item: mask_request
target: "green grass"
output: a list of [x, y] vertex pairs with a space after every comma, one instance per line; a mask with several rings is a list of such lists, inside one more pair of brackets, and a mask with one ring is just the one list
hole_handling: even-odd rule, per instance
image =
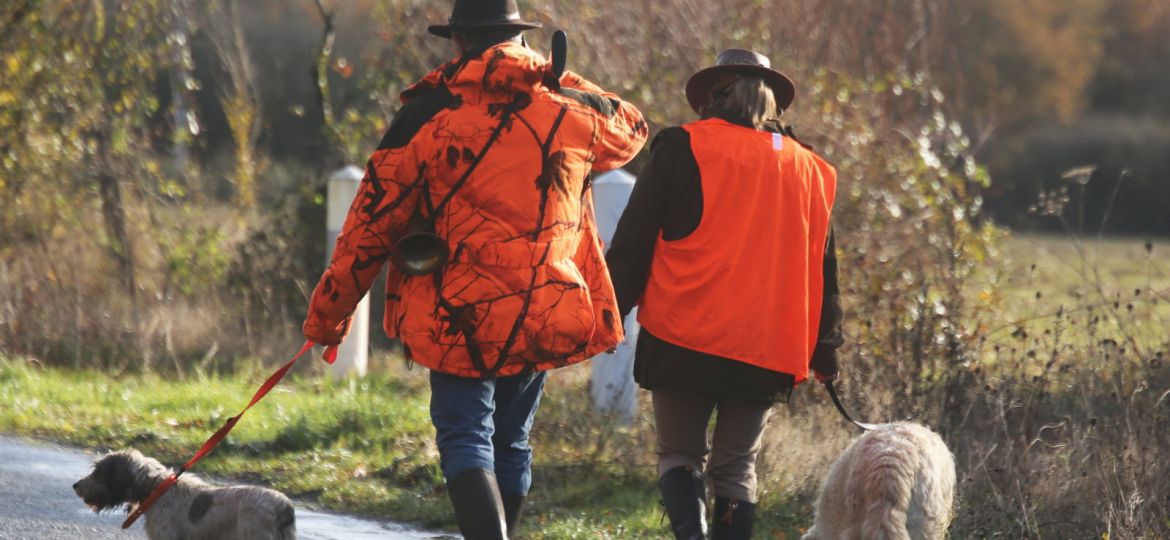
[[991, 340], [1002, 340], [1020, 328], [1070, 325], [1062, 337], [1065, 342], [1080, 346], [1093, 346], [1107, 334], [1130, 344], [1166, 342], [1166, 328], [1170, 328], [1170, 240], [1114, 237], [1081, 239], [1055, 235], [1012, 235], [1001, 245], [1000, 272], [988, 272], [989, 279], [972, 283], [968, 294], [993, 308], [993, 314], [980, 334]]
[[1162, 298], [1161, 307], [1155, 311], [1161, 320], [1170, 319], [1170, 239], [1155, 239], [1114, 237], [1077, 239], [1065, 236], [1043, 235], [1015, 235], [1007, 239], [1003, 246], [1007, 258], [1008, 280], [1005, 284], [1020, 300], [1033, 300], [1037, 292], [1050, 301], [1073, 303], [1096, 300], [1101, 296], [1111, 299], [1118, 295], [1127, 300], [1135, 296], [1135, 291]]
[[[269, 485], [297, 499], [315, 502], [326, 508], [440, 528], [452, 529], [452, 519], [435, 450], [428, 412], [429, 392], [423, 370], [377, 370], [358, 382], [334, 382], [301, 367], [244, 416], [229, 438], [194, 468], [197, 474]], [[0, 430], [98, 449], [134, 447], [173, 466], [186, 461], [210, 434], [244, 405], [271, 368], [253, 368], [234, 375], [192, 375], [180, 381], [154, 374], [123, 375], [49, 368], [15, 357], [0, 360]], [[616, 427], [589, 413], [585, 366], [558, 371], [550, 382], [532, 437], [537, 456], [532, 494], [521, 537], [534, 539], [663, 538], [668, 537], [653, 477], [652, 428], [645, 419], [632, 428]], [[797, 538], [812, 509], [794, 509], [790, 500], [769, 500], [761, 513], [758, 538]]]
[[[430, 524], [443, 523], [441, 499], [432, 495], [442, 487], [430, 439], [425, 387], [379, 373], [357, 384], [331, 383], [326, 379], [300, 376], [279, 386], [244, 417], [229, 438], [195, 468], [198, 473], [263, 481], [293, 496], [319, 500], [323, 505], [366, 513], [394, 512], [398, 518]], [[113, 377], [92, 371], [78, 372], [37, 368], [13, 359], [0, 363], [0, 397], [8, 406], [0, 410], [0, 430], [47, 438], [95, 448], [135, 447], [173, 465], [185, 461], [213, 431], [244, 405], [264, 376], [258, 371], [232, 377], [204, 376], [176, 382], [156, 375]]]

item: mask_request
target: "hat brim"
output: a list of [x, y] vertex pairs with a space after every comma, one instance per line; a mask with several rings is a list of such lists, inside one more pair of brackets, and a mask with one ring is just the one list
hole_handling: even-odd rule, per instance
[[516, 22], [455, 25], [448, 24], [442, 25], [432, 25], [428, 26], [428, 31], [432, 34], [443, 38], [450, 39], [453, 31], [457, 30], [472, 29], [501, 28], [499, 29], [513, 29], [519, 31], [523, 31], [541, 28], [542, 24], [523, 21], [514, 21]]
[[781, 110], [786, 110], [795, 99], [795, 86], [791, 79], [782, 73], [762, 66], [738, 64], [729, 64], [709, 67], [696, 72], [688, 81], [685, 88], [686, 97], [691, 108], [698, 114], [702, 114], [702, 109], [706, 106], [712, 86], [722, 75], [729, 74], [752, 75], [761, 77], [764, 81], [773, 91], [777, 106]]

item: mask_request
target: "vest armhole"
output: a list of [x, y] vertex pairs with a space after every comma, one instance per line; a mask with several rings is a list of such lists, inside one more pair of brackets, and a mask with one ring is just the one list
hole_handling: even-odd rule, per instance
[[656, 136], [651, 148], [652, 156], [656, 147], [660, 147], [659, 168], [667, 168], [658, 172], [666, 177], [655, 179], [662, 183], [671, 197], [663, 224], [661, 237], [663, 241], [670, 242], [685, 239], [697, 231], [702, 222], [704, 203], [701, 175], [691, 142], [691, 134], [685, 128], [673, 127], [664, 129]]

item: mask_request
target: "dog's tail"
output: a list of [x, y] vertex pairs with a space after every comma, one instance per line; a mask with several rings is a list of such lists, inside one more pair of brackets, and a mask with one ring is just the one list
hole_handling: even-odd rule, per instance
[[287, 503], [277, 513], [277, 526], [281, 540], [296, 540], [295, 514], [295, 509], [291, 504]]
[[865, 508], [864, 521], [861, 529], [865, 540], [909, 540], [910, 536], [907, 527], [907, 515], [911, 501], [913, 487], [918, 466], [919, 454], [913, 442], [903, 437], [872, 437], [867, 443], [871, 448], [859, 454], [865, 457], [858, 474], [863, 480], [862, 488], [867, 495], [869, 505]]

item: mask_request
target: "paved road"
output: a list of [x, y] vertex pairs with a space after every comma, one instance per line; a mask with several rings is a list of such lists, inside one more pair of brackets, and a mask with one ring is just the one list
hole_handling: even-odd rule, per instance
[[[89, 473], [93, 457], [80, 451], [50, 444], [0, 435], [0, 540], [146, 540], [140, 521], [124, 532], [120, 527], [124, 514], [95, 515], [74, 494], [71, 487], [74, 482]], [[419, 531], [398, 525], [318, 512], [298, 506], [297, 513], [298, 538], [309, 540], [364, 540], [368, 539], [413, 540], [452, 538], [434, 533]]]

